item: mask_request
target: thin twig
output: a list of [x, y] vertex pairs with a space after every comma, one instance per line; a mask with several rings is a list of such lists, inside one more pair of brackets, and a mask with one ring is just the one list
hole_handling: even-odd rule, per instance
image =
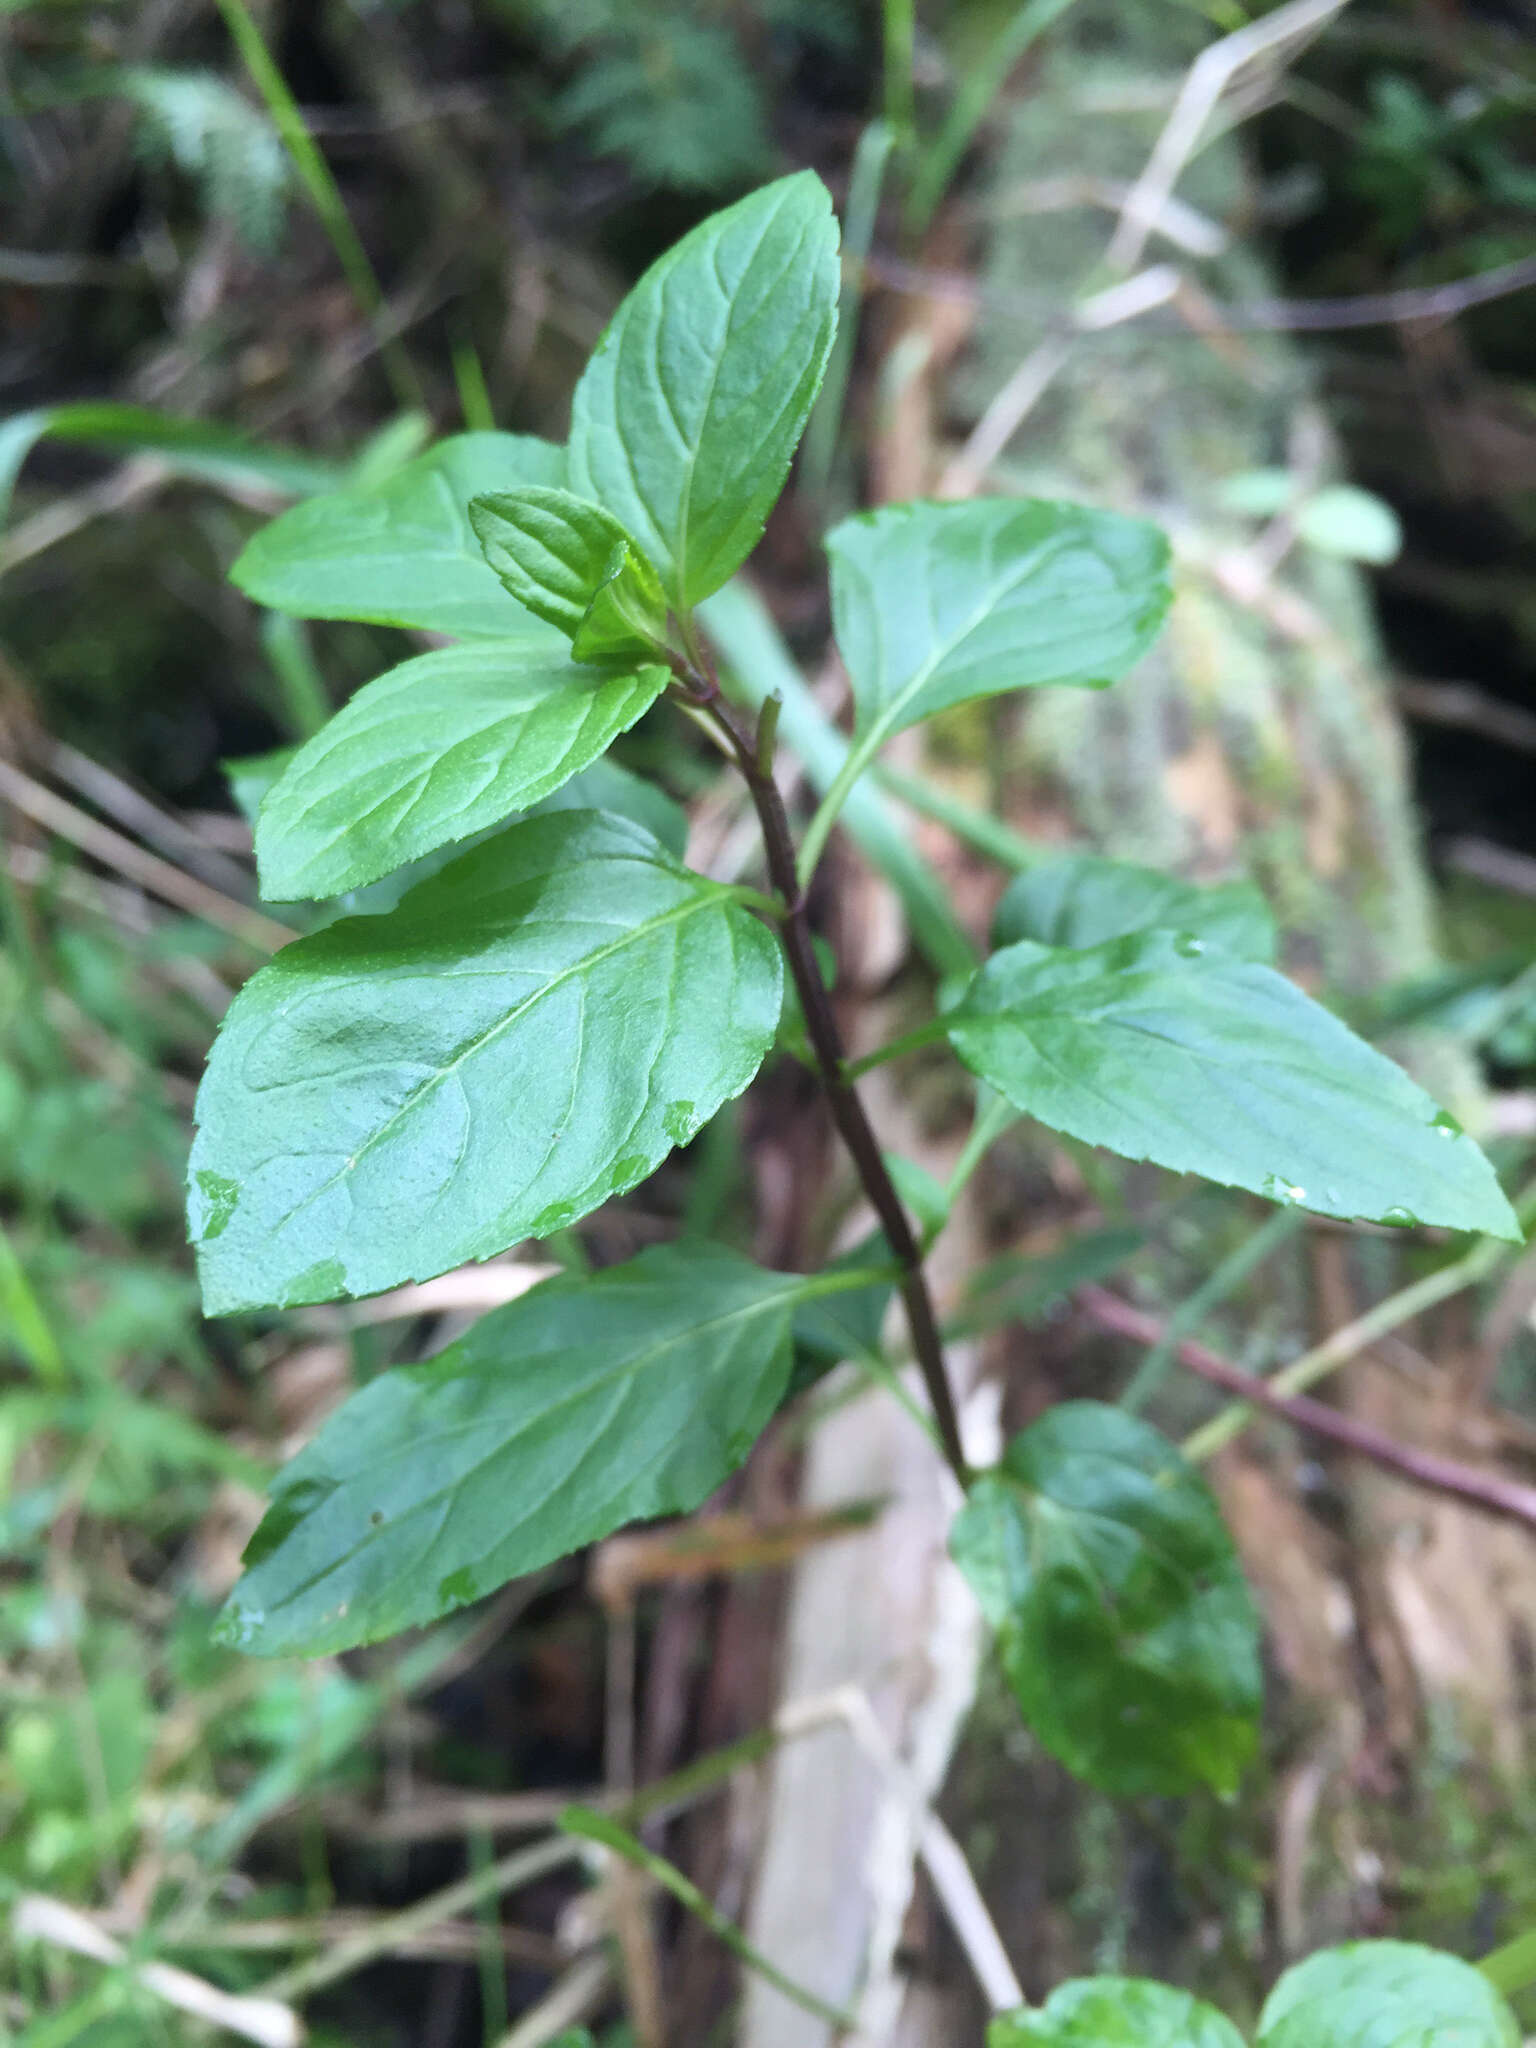
[[556, 1836], [523, 1848], [393, 1914], [383, 1916], [368, 1929], [333, 1945], [318, 1956], [279, 1974], [262, 1987], [263, 1997], [294, 2000], [347, 1977], [379, 1956], [394, 1952], [401, 1942], [417, 1938], [424, 1930], [472, 1909], [482, 1901], [498, 1897], [576, 1859], [579, 1850], [571, 1838]]
[[[1211, 1383], [1315, 1436], [1336, 1444], [1424, 1488], [1536, 1528], [1536, 1489], [1508, 1478], [1401, 1443], [1368, 1424], [1307, 1396], [1286, 1396], [1272, 1383], [1241, 1369], [1192, 1338], [1175, 1341], [1174, 1352], [1181, 1363]], [[1076, 1291], [1077, 1302], [1100, 1327], [1150, 1346], [1162, 1344], [1166, 1335], [1164, 1323], [1103, 1288], [1090, 1284]]]
[[[1208, 301], [1213, 314], [1231, 331], [1321, 332], [1392, 326], [1418, 321], [1447, 321], [1474, 307], [1536, 287], [1536, 256], [1522, 258], [1436, 286], [1405, 287], [1378, 293], [1309, 299], [1265, 298]], [[893, 290], [982, 308], [1032, 323], [1060, 316], [1060, 300], [1043, 292], [1018, 291], [983, 285], [965, 273], [935, 269], [882, 253], [871, 253], [865, 268], [870, 280]], [[1142, 313], [1143, 329], [1187, 335], [1189, 322], [1181, 315], [1159, 319], [1160, 307]]]
[[260, 953], [271, 954], [297, 935], [291, 928], [235, 901], [96, 820], [5, 761], [0, 761], [0, 797], [49, 831], [69, 841], [94, 858], [124, 874], [161, 899], [239, 939]]
[[[1275, 1393], [1284, 1396], [1300, 1395], [1372, 1344], [1407, 1321], [1483, 1280], [1516, 1250], [1503, 1240], [1481, 1239], [1465, 1254], [1384, 1300], [1299, 1357], [1264, 1383]], [[1240, 1401], [1188, 1436], [1182, 1447], [1186, 1456], [1197, 1462], [1212, 1455], [1245, 1428], [1255, 1415], [1252, 1407]]]
[[61, 1901], [39, 1895], [26, 1895], [17, 1902], [11, 1923], [15, 1941], [45, 1941], [109, 1966], [128, 1965], [133, 1978], [144, 1989], [171, 2006], [265, 2048], [299, 2048], [304, 2027], [292, 2007], [270, 1996], [235, 1996], [178, 1967], [154, 1961], [133, 1964], [127, 1952], [93, 1920]]

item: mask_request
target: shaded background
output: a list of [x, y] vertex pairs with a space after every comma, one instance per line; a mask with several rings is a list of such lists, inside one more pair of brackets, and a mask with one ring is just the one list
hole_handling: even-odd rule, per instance
[[[199, 1319], [178, 1204], [192, 1093], [217, 1015], [264, 949], [229, 763], [291, 744], [405, 649], [400, 633], [264, 619], [224, 578], [244, 537], [288, 496], [472, 424], [562, 436], [572, 382], [621, 292], [681, 231], [755, 182], [802, 164], [878, 206], [841, 398], [826, 402], [753, 569], [780, 632], [835, 712], [818, 533], [849, 506], [940, 489], [1056, 490], [1150, 511], [1179, 541], [1181, 603], [1160, 656], [1104, 700], [952, 713], [899, 760], [952, 823], [910, 823], [979, 929], [1002, 880], [975, 817], [1211, 875], [1253, 871], [1283, 916], [1294, 970], [1380, 1030], [1481, 1123], [1517, 1180], [1536, 1126], [1536, 19], [1524, 1], [1359, 0], [1239, 75], [1141, 250], [1115, 250], [1116, 222], [1195, 58], [1246, 20], [1238, 4], [923, 5], [910, 66], [915, 127], [873, 190], [871, 121], [908, 111], [885, 41], [902, 12], [843, 1], [298, 0], [253, 11], [358, 239], [317, 205], [214, 5], [0, 4], [0, 466], [20, 476], [0, 543], [0, 1719], [0, 1887], [47, 1898], [231, 1991], [267, 1986], [303, 2004], [315, 2041], [438, 2047], [555, 2037], [508, 2031], [559, 1986], [604, 2040], [789, 2042], [698, 1925], [657, 1907], [637, 1965], [635, 1912], [569, 1871], [397, 1925], [386, 1917], [500, 1858], [630, 1749], [643, 1780], [731, 1742], [804, 1686], [783, 1622], [825, 1595], [782, 1552], [839, 1556], [839, 1600], [879, 1616], [881, 1671], [906, 1668], [879, 1537], [823, 1545], [816, 1465], [795, 1412], [727, 1492], [709, 1572], [653, 1547], [570, 1561], [420, 1640], [310, 1666], [242, 1663], [207, 1639], [271, 1469], [360, 1378], [442, 1345], [452, 1314]], [[1346, 1933], [1414, 1933], [1474, 1955], [1531, 1923], [1532, 1556], [1526, 1536], [1361, 1476], [1275, 1430], [1221, 1461], [1216, 1482], [1267, 1609], [1272, 1686], [1266, 1761], [1234, 1812], [1200, 1799], [1129, 1811], [1082, 1793], [1032, 1747], [984, 1676], [945, 1799], [1030, 1995], [1077, 1968], [1145, 1968], [1250, 2011], [1285, 1957]], [[780, 1068], [644, 1189], [581, 1226], [581, 1254], [602, 1263], [698, 1224], [786, 1264], [821, 1257], [852, 1205], [803, 1078]], [[1164, 1314], [1257, 1227], [1256, 1206], [1016, 1137], [1001, 1150], [940, 1263], [1052, 1252], [1079, 1226], [1132, 1231], [1126, 1290]], [[1349, 1369], [1342, 1404], [1404, 1438], [1529, 1467], [1536, 1438], [1531, 1268], [1516, 1257]], [[1310, 1230], [1210, 1308], [1203, 1332], [1250, 1368], [1276, 1364], [1444, 1258], [1444, 1247]], [[860, 1844], [818, 1841], [812, 1790], [760, 1774], [653, 1837], [776, 1955], [771, 1859], [853, 1896]], [[0, 1948], [0, 2028], [31, 2044], [203, 2041], [207, 2027], [72, 1950], [60, 1931]], [[840, 851], [818, 907], [855, 1042], [893, 1028], [924, 985], [890, 883]], [[1137, 1358], [1047, 1291], [967, 1364], [1021, 1421], [1060, 1394], [1117, 1392]], [[981, 2011], [945, 1921], [919, 1884], [900, 1922], [904, 2042], [980, 2040]], [[750, 867], [752, 842], [709, 760], [662, 711], [619, 748], [690, 807], [699, 862]], [[873, 1084], [886, 1137], [937, 1169], [964, 1136], [966, 1103], [922, 1065]], [[1069, 310], [1162, 264], [1143, 312], [1081, 333]], [[1212, 1404], [1172, 1379], [1150, 1412], [1179, 1430]], [[664, 2031], [617, 1988], [656, 1970]], [[634, 1647], [633, 1715], [605, 1690]]]

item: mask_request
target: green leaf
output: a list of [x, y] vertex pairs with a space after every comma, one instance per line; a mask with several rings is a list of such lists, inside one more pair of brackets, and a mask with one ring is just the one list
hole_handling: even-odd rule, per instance
[[740, 1464], [783, 1396], [795, 1303], [826, 1282], [763, 1271], [723, 1248], [697, 1243], [654, 1249], [595, 1276], [558, 1277], [481, 1319], [467, 1335], [427, 1362], [383, 1373], [345, 1404], [280, 1476], [219, 1627], [225, 1640], [261, 1654], [334, 1652], [427, 1622], [634, 1520], [691, 1511]]
[[850, 518], [828, 535], [836, 638], [852, 682], [858, 736], [880, 740], [957, 703], [1022, 687], [1058, 684], [1104, 687], [1118, 679], [1153, 644], [1170, 602], [1167, 543], [1154, 526], [1111, 513], [1043, 500], [983, 498], [958, 503], [913, 502]]
[[[681, 860], [686, 844], [688, 821], [680, 806], [655, 787], [604, 757], [594, 762], [521, 815], [528, 817], [572, 810], [607, 811], [635, 822], [660, 841], [667, 851]], [[444, 869], [450, 862], [507, 828], [493, 826], [463, 842], [441, 847], [371, 883], [342, 893], [331, 906], [337, 915], [378, 914], [394, 909], [409, 890]]]
[[300, 453], [255, 442], [234, 429], [145, 407], [108, 401], [76, 401], [14, 415], [0, 422], [0, 523], [6, 517], [17, 476], [33, 447], [46, 437], [122, 454], [151, 454], [177, 474], [235, 491], [261, 491], [300, 496], [333, 488], [338, 474], [333, 466]]
[[1299, 508], [1295, 520], [1297, 535], [1305, 543], [1327, 554], [1380, 566], [1392, 563], [1401, 552], [1403, 541], [1402, 526], [1394, 510], [1379, 497], [1356, 486], [1339, 483], [1320, 490]]
[[1244, 2048], [1240, 2032], [1222, 2013], [1183, 1990], [1149, 1980], [1109, 1976], [1065, 1982], [1054, 1991], [1043, 2008], [1001, 2015], [990, 2022], [986, 2048]]
[[1006, 1253], [974, 1270], [966, 1285], [966, 1304], [949, 1322], [947, 1328], [956, 1336], [994, 1328], [1005, 1322], [1039, 1322], [1053, 1306], [1078, 1288], [1106, 1277], [1146, 1246], [1146, 1232], [1131, 1226], [1108, 1226], [1101, 1229], [1074, 1232], [1054, 1251], [1036, 1254]]
[[1083, 949], [1138, 931], [1159, 929], [1187, 932], [1219, 945], [1240, 958], [1272, 965], [1276, 952], [1275, 924], [1261, 891], [1249, 880], [1202, 886], [1145, 867], [1085, 854], [1072, 854], [1037, 865], [1018, 875], [1005, 892], [994, 915], [993, 944], [999, 948], [1027, 938], [1050, 946]]
[[208, 1313], [366, 1294], [488, 1256], [526, 1237], [548, 1235], [637, 1183], [750, 1082], [773, 1039], [781, 996], [781, 955], [775, 937], [729, 891], [682, 868], [640, 827], [602, 813], [566, 812], [517, 823], [409, 892], [392, 913], [348, 919], [287, 946], [237, 996], [217, 1037], [198, 1099], [199, 1132], [191, 1156], [189, 1218]]
[[609, 513], [562, 489], [529, 489], [475, 498], [469, 506], [469, 519], [490, 566], [516, 601], [569, 636], [576, 659], [597, 660], [628, 656], [652, 657], [666, 639], [667, 607], [655, 570]]
[[666, 851], [681, 861], [685, 852], [689, 828], [687, 815], [682, 806], [651, 783], [605, 757], [594, 762], [532, 809], [541, 815], [574, 808], [607, 811], [637, 823], [660, 842]]
[[1224, 1792], [1234, 1789], [1254, 1747], [1261, 1696], [1257, 1615], [1214, 1499], [1204, 1481], [1155, 1430], [1121, 1410], [1090, 1402], [1059, 1403], [1009, 1444], [1000, 1467], [978, 1478], [952, 1530], [951, 1548], [997, 1635], [1004, 1669], [1028, 1725], [1047, 1749], [1076, 1774], [1115, 1796], [1178, 1793], [1204, 1782]]
[[1257, 2048], [1519, 2048], [1521, 2032], [1506, 2002], [1479, 1971], [1458, 1959], [1418, 1944], [1368, 1940], [1321, 1951], [1285, 1972], [1274, 1988], [1260, 2015]]
[[1484, 1155], [1408, 1076], [1272, 968], [1237, 959], [1194, 937], [1150, 931], [1081, 950], [1056, 950], [1025, 940], [992, 956], [943, 1024], [965, 1064], [1021, 1110], [1082, 1141], [1323, 1213], [1399, 1224], [1432, 1223], [1520, 1240], [1518, 1224]]
[[[799, 1394], [842, 1361], [880, 1352], [883, 1322], [895, 1289], [894, 1276], [855, 1288], [806, 1300], [796, 1308], [794, 1318], [794, 1368], [789, 1392]], [[893, 1264], [884, 1234], [877, 1229], [824, 1268], [829, 1275], [852, 1271], [868, 1271]]]
[[723, 584], [750, 552], [778, 495], [822, 377], [835, 329], [839, 287], [838, 236], [827, 191], [813, 172], [803, 172], [770, 185], [703, 222], [651, 267], [615, 313], [574, 394], [568, 454], [570, 487], [607, 508], [655, 565], [671, 603], [683, 612]]
[[540, 801], [595, 759], [654, 702], [668, 682], [668, 670], [657, 665], [615, 672], [585, 667], [550, 649], [541, 627], [536, 638], [472, 642], [408, 660], [365, 687], [299, 752], [262, 804], [255, 832], [262, 894], [275, 901], [332, 896], [367, 883], [447, 843], [467, 838]]
[[[532, 485], [563, 485], [564, 457], [558, 446], [529, 437], [478, 431], [448, 438], [376, 486], [340, 490], [295, 506], [255, 534], [233, 566], [231, 577], [251, 598], [282, 612], [309, 618], [341, 618], [432, 630], [458, 637], [506, 638], [534, 629], [528, 613], [510, 597], [488, 565], [469, 523], [468, 502], [478, 495]], [[562, 646], [551, 631], [550, 648]]]

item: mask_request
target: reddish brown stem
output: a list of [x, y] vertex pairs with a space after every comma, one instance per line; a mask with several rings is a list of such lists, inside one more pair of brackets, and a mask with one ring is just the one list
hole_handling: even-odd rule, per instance
[[[1505, 1477], [1401, 1443], [1370, 1426], [1308, 1396], [1280, 1396], [1261, 1378], [1243, 1370], [1196, 1341], [1185, 1338], [1174, 1347], [1180, 1362], [1204, 1379], [1308, 1433], [1334, 1443], [1424, 1487], [1536, 1528], [1536, 1489]], [[1164, 1335], [1162, 1322], [1107, 1290], [1090, 1284], [1076, 1290], [1075, 1301], [1099, 1327], [1151, 1347]]]
[[770, 878], [786, 906], [779, 922], [785, 953], [800, 1000], [808, 1038], [830, 1111], [900, 1270], [900, 1291], [916, 1358], [946, 1459], [963, 1488], [969, 1484], [969, 1473], [920, 1246], [890, 1176], [860, 1098], [846, 1074], [841, 1036], [813, 944], [804, 895], [798, 884], [794, 842], [763, 738], [743, 730], [719, 695], [714, 679], [685, 668], [679, 675], [696, 703], [705, 705], [730, 744], [759, 816]]

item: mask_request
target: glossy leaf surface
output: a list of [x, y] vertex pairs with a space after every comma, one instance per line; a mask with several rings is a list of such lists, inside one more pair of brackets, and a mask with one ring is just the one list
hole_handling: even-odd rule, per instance
[[944, 1022], [965, 1064], [1018, 1108], [1084, 1142], [1330, 1215], [1405, 1224], [1421, 1221], [1519, 1239], [1518, 1225], [1484, 1155], [1409, 1077], [1276, 971], [1229, 955], [1194, 938], [1151, 931], [1082, 950], [1053, 949], [1024, 940], [992, 956]]
[[1078, 1776], [1116, 1796], [1177, 1793], [1204, 1782], [1224, 1792], [1234, 1788], [1255, 1744], [1260, 1694], [1257, 1615], [1214, 1499], [1204, 1481], [1155, 1430], [1125, 1412], [1090, 1401], [1057, 1404], [1009, 1444], [1000, 1467], [978, 1478], [952, 1529], [952, 1550], [997, 1635], [1003, 1667], [1026, 1721], [1046, 1748]]
[[542, 627], [520, 639], [472, 642], [418, 656], [365, 686], [296, 756], [262, 803], [255, 834], [262, 895], [273, 901], [332, 896], [359, 887], [443, 845], [471, 836], [540, 801], [603, 754], [616, 736], [634, 724], [667, 685], [668, 671], [656, 665], [615, 673], [584, 666], [551, 649]]
[[1253, 883], [1239, 880], [1205, 887], [1146, 867], [1085, 854], [1075, 854], [1045, 862], [1018, 875], [1005, 891], [994, 916], [993, 945], [1000, 948], [1026, 938], [1050, 946], [1083, 949], [1136, 932], [1157, 929], [1185, 932], [1213, 942], [1241, 958], [1272, 965], [1276, 952], [1276, 928], [1263, 895]]
[[774, 1037], [782, 970], [776, 939], [725, 889], [679, 867], [643, 829], [603, 813], [563, 812], [512, 825], [408, 893], [392, 913], [350, 918], [288, 946], [236, 997], [216, 1041], [198, 1099], [199, 1130], [191, 1158], [189, 1218], [209, 1313], [372, 1293], [557, 1230], [640, 1180], [751, 1080]]
[[[518, 636], [535, 628], [527, 611], [510, 597], [488, 565], [469, 522], [469, 501], [479, 494], [565, 483], [565, 453], [555, 445], [530, 437], [478, 431], [449, 438], [408, 463], [375, 488], [336, 491], [293, 507], [256, 533], [230, 571], [233, 579], [252, 599], [301, 617], [353, 619], [437, 631], [457, 638]], [[563, 651], [563, 644], [550, 628], [550, 648]]]
[[627, 656], [651, 657], [666, 633], [666, 604], [656, 573], [615, 519], [601, 508], [561, 489], [530, 489], [475, 498], [469, 506], [470, 521], [490, 566], [517, 602], [568, 635], [577, 659], [594, 661]]
[[852, 681], [858, 734], [882, 738], [963, 701], [1028, 686], [1058, 684], [1103, 687], [1117, 680], [1152, 645], [1170, 603], [1167, 544], [1155, 527], [1114, 514], [1045, 500], [982, 498], [958, 503], [914, 502], [855, 516], [828, 535], [836, 638]]
[[1183, 1990], [1151, 1980], [1106, 1976], [1065, 1982], [1052, 1993], [1042, 2008], [1001, 2015], [990, 2022], [986, 2048], [1245, 2048], [1240, 2032], [1222, 2013]]
[[839, 289], [838, 238], [827, 190], [813, 173], [803, 172], [770, 185], [704, 221], [653, 265], [621, 305], [591, 359], [574, 395], [568, 452], [570, 488], [607, 507], [656, 567], [671, 603], [684, 610], [720, 587], [749, 554], [777, 497], [822, 377], [834, 332]]
[[765, 1271], [723, 1248], [697, 1244], [654, 1249], [594, 1276], [563, 1276], [486, 1315], [461, 1339], [427, 1362], [383, 1373], [347, 1402], [280, 1476], [220, 1625], [226, 1639], [263, 1654], [332, 1652], [432, 1620], [629, 1522], [693, 1509], [738, 1466], [778, 1404], [788, 1378], [793, 1307], [818, 1282]]
[[1261, 2012], [1256, 2048], [1519, 2048], [1522, 2033], [1505, 2001], [1480, 1971], [1452, 1956], [1414, 1943], [1366, 1940], [1319, 1952], [1283, 1974]]

